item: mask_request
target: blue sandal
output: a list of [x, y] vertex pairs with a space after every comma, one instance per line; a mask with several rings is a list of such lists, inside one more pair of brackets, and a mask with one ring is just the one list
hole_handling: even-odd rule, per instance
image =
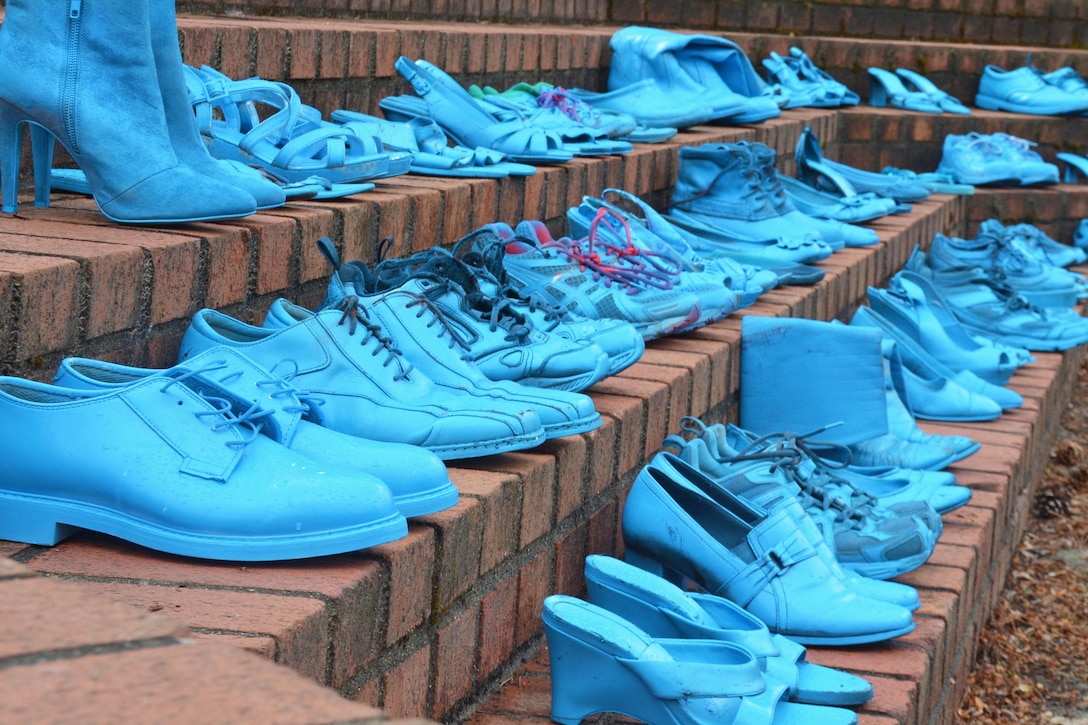
[[935, 104], [940, 107], [942, 111], [964, 115], [971, 115], [971, 110], [957, 99], [941, 89], [926, 77], [916, 72], [899, 67], [895, 72], [908, 88], [912, 86], [915, 91], [925, 94]]
[[424, 61], [415, 62], [402, 56], [395, 63], [397, 70], [411, 83], [419, 98], [407, 96], [383, 98], [379, 105], [390, 120], [403, 121], [418, 117], [431, 118], [457, 143], [468, 148], [484, 147], [503, 153], [512, 160], [536, 165], [561, 163], [571, 160], [574, 154], [564, 148], [562, 139], [555, 133], [531, 126], [520, 118], [501, 118], [479, 103], [463, 88], [442, 70]]
[[869, 67], [868, 72], [870, 88], [870, 105], [877, 107], [894, 107], [923, 113], [942, 114], [942, 108], [925, 93], [908, 90], [899, 76], [881, 68]]

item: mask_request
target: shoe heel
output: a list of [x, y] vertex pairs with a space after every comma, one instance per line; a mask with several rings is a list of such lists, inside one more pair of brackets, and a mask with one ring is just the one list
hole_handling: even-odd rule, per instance
[[879, 80], [870, 75], [869, 80], [870, 91], [869, 102], [872, 107], [887, 107], [887, 94], [886, 90]]
[[59, 507], [35, 498], [0, 493], [0, 539], [20, 542], [30, 544], [52, 546], [77, 533], [78, 528], [59, 523], [54, 509]]
[[26, 120], [25, 114], [15, 107], [0, 100], [0, 185], [2, 192], [0, 199], [0, 210], [4, 213], [13, 214], [18, 212], [19, 170], [21, 159], [22, 125]]
[[36, 124], [30, 124], [30, 133], [33, 164], [35, 199], [35, 206], [46, 208], [50, 205], [51, 182], [50, 178], [53, 162], [55, 147], [55, 139], [51, 132]]
[[624, 561], [643, 570], [655, 575], [676, 586], [683, 588], [686, 582], [684, 576], [668, 568], [652, 555], [628, 547], [624, 553]]

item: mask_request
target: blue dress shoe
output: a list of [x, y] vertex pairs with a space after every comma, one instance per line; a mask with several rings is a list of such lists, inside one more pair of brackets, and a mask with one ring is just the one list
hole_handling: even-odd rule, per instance
[[[306, 398], [288, 382], [268, 372], [231, 348], [211, 348], [189, 359], [173, 370], [192, 373], [192, 380], [229, 394], [234, 399], [263, 410], [259, 419], [261, 432], [301, 455], [324, 464], [377, 477], [390, 488], [396, 505], [401, 514], [408, 517], [425, 515], [447, 509], [458, 503], [458, 492], [450, 481], [445, 465], [431, 452], [421, 447], [385, 442], [381, 443], [343, 434], [323, 427], [322, 401]], [[58, 368], [54, 383], [68, 388], [92, 390], [115, 390], [148, 377], [172, 374], [170, 370], [150, 370], [90, 359], [66, 358]]]
[[666, 575], [675, 583], [684, 576], [709, 593], [730, 599], [766, 623], [770, 630], [804, 644], [848, 645], [882, 641], [913, 631], [914, 625], [910, 612], [902, 607], [857, 595], [825, 564], [810, 541], [787, 510], [771, 512], [743, 500], [669, 453], [659, 453], [637, 476], [625, 504], [622, 519], [626, 561], [659, 575]]
[[564, 725], [576, 725], [594, 713], [607, 712], [622, 714], [654, 725], [812, 725], [850, 725], [857, 722], [855, 713], [845, 709], [787, 702], [788, 689], [784, 684], [767, 682], [762, 676], [757, 658], [749, 651], [724, 641], [653, 638], [623, 617], [584, 601], [563, 595], [552, 595], [545, 599], [542, 618], [548, 644], [552, 686], [551, 720]]
[[1056, 115], [1077, 114], [1088, 111], [1088, 96], [1070, 93], [1057, 85], [1053, 85], [1035, 68], [1026, 66], [1009, 71], [991, 64], [984, 67], [975, 101], [980, 108], [1038, 115]]
[[871, 684], [862, 678], [805, 661], [806, 649], [786, 637], [771, 633], [763, 622], [729, 600], [711, 595], [686, 592], [665, 580], [615, 558], [601, 555], [586, 556], [584, 571], [589, 602], [616, 614], [634, 624], [654, 638], [719, 640], [739, 646], [755, 655], [767, 681], [786, 684], [790, 701], [819, 705], [858, 706], [869, 700], [873, 693]]
[[176, 368], [107, 390], [76, 390], [13, 378], [0, 378], [0, 419], [5, 420], [5, 433], [0, 442], [0, 538], [50, 546], [83, 529], [109, 534], [158, 551], [199, 558], [244, 561], [295, 559], [344, 553], [392, 541], [407, 534], [406, 520], [396, 510], [390, 490], [377, 478], [356, 470], [335, 468], [297, 453], [260, 432], [269, 411], [247, 404], [237, 405], [231, 393], [183, 369]]
[[423, 446], [445, 460], [525, 449], [539, 444], [545, 437], [538, 415], [528, 409], [516, 415], [495, 410], [469, 396], [447, 393], [408, 362], [382, 328], [351, 298], [339, 308], [315, 313], [293, 306], [296, 323], [276, 330], [252, 326], [208, 308], [196, 313], [182, 340], [179, 356], [181, 362], [212, 347], [231, 347], [271, 372], [287, 378], [309, 396], [324, 398], [324, 424], [334, 430], [361, 438]]

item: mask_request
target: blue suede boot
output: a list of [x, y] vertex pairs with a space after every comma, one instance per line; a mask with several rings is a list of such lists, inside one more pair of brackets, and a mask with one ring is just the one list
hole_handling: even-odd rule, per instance
[[0, 79], [0, 178], [3, 188], [3, 212], [16, 212], [22, 129], [29, 124], [34, 151], [36, 204], [47, 207], [49, 198], [48, 180], [55, 140], [60, 141], [85, 173], [102, 214], [115, 221], [131, 223], [170, 223], [243, 216], [255, 212], [255, 199], [245, 191], [203, 175], [179, 160], [171, 144], [152, 48], [148, 2], [121, 0], [14, 0], [7, 4], [0, 36], [0, 52], [9, 70]]

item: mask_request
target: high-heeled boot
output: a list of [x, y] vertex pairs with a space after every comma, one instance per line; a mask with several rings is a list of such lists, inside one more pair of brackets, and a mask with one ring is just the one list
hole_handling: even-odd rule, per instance
[[282, 206], [286, 199], [284, 191], [279, 185], [265, 178], [256, 169], [212, 157], [201, 140], [189, 98], [183, 71], [183, 63], [178, 37], [175, 0], [151, 0], [150, 13], [151, 42], [155, 58], [155, 64], [171, 143], [178, 158], [198, 172], [241, 188], [254, 197], [258, 210]]
[[256, 202], [247, 192], [199, 173], [179, 160], [170, 142], [151, 43], [148, 0], [9, 0], [0, 32], [0, 55], [7, 63], [6, 73], [0, 74], [0, 176], [3, 212], [16, 212], [22, 127], [29, 124], [34, 150], [36, 205], [49, 206], [48, 179], [55, 139], [61, 142], [86, 174], [101, 212], [114, 221], [133, 223], [170, 223], [243, 216], [255, 212]]

